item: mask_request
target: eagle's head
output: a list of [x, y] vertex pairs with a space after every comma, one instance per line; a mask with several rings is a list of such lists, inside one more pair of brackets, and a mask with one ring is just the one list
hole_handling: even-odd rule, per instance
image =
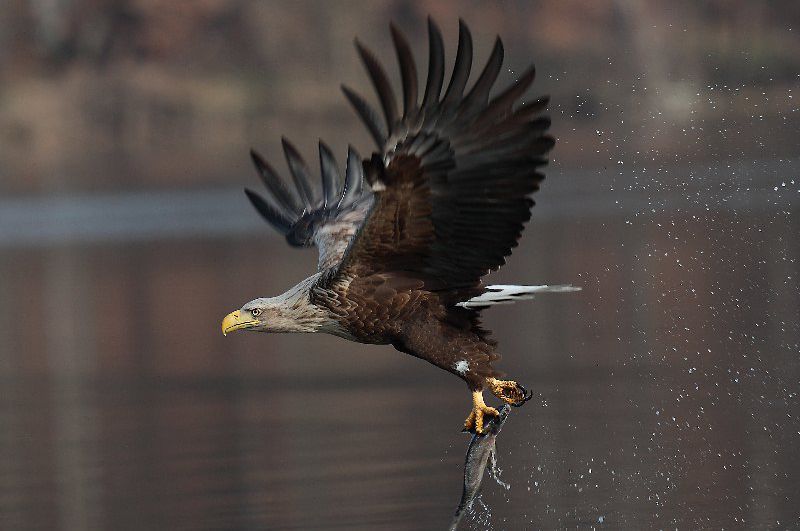
[[237, 330], [245, 330], [263, 332], [316, 332], [328, 322], [325, 315], [314, 305], [310, 301], [307, 293], [299, 295], [291, 290], [285, 294], [275, 297], [255, 299], [245, 304], [239, 309], [228, 314], [222, 321], [222, 331], [224, 335]]
[[256, 299], [246, 304], [241, 308], [226, 315], [222, 322], [222, 331], [224, 335], [237, 330], [263, 331], [267, 331], [267, 326], [265, 310], [267, 310], [267, 305], [262, 303], [268, 299]]

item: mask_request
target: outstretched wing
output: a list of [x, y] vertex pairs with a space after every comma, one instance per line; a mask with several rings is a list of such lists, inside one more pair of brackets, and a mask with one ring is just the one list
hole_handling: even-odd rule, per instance
[[485, 274], [501, 266], [516, 245], [534, 202], [529, 198], [544, 177], [537, 169], [547, 163], [545, 156], [555, 143], [546, 133], [551, 121], [539, 114], [547, 107], [547, 97], [525, 104], [517, 104], [535, 77], [532, 66], [511, 86], [489, 100], [489, 94], [500, 71], [503, 58], [503, 47], [499, 37], [484, 69], [470, 90], [464, 94], [472, 63], [472, 40], [467, 26], [460, 20], [458, 48], [452, 76], [443, 96], [444, 52], [440, 31], [429, 18], [430, 60], [423, 101], [418, 100], [416, 67], [406, 39], [392, 26], [392, 35], [399, 60], [403, 91], [403, 106], [401, 115], [390, 83], [380, 63], [357, 41], [356, 45], [377, 92], [385, 123], [363, 98], [344, 86], [345, 94], [369, 130], [380, 150], [365, 165], [366, 177], [376, 196], [371, 212], [350, 247], [338, 271], [345, 275], [362, 276], [385, 271], [400, 271], [428, 280], [439, 289], [474, 288]]
[[293, 145], [283, 138], [283, 147], [294, 185], [294, 191], [290, 189], [269, 164], [256, 151], [251, 151], [251, 158], [267, 190], [267, 198], [249, 189], [244, 190], [252, 204], [264, 218], [285, 236], [290, 245], [301, 247], [317, 245], [319, 252], [318, 270], [328, 269], [339, 263], [356, 231], [361, 225], [372, 204], [372, 194], [364, 184], [363, 162], [353, 148], [349, 149], [345, 176], [343, 180], [338, 165], [329, 148], [320, 140], [319, 145], [321, 176], [321, 193], [316, 193], [312, 187], [309, 169]]

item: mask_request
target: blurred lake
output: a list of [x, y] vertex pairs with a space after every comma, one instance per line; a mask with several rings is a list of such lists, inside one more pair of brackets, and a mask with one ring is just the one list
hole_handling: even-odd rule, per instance
[[0, 528], [9, 530], [180, 529], [445, 529], [459, 499], [467, 437], [458, 432], [471, 404], [463, 382], [388, 347], [356, 345], [334, 337], [219, 333], [220, 318], [252, 298], [280, 293], [314, 271], [316, 253], [291, 249], [252, 212], [240, 188], [258, 184], [246, 152], [254, 144], [280, 168], [279, 137], [286, 132], [302, 146], [309, 162], [318, 135], [329, 141], [343, 161], [347, 140], [366, 153], [371, 145], [337, 90], [340, 81], [369, 90], [350, 41], [357, 34], [394, 70], [387, 25], [393, 19], [409, 33], [422, 71], [426, 52], [424, 16], [431, 12], [443, 26], [449, 61], [455, 48], [456, 18], [463, 15], [473, 32], [479, 62], [487, 55], [495, 33], [504, 37], [509, 67], [501, 84], [535, 59], [540, 76], [531, 95], [549, 93], [557, 146], [523, 242], [492, 282], [573, 283], [584, 289], [485, 312], [504, 355], [498, 366], [534, 391], [534, 400], [513, 412], [498, 440], [499, 463], [508, 492], [488, 478], [467, 529], [795, 529], [800, 527], [800, 239], [800, 116], [796, 98], [800, 69], [800, 13], [792, 1], [757, 6], [748, 2], [454, 2], [252, 2], [229, 0], [176, 3], [173, 10], [160, 1], [96, 2], [15, 2], [0, 14], [0, 456]]

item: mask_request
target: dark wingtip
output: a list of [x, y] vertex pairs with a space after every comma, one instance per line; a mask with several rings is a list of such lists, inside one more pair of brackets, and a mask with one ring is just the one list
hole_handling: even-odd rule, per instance
[[281, 139], [282, 146], [288, 162], [290, 163], [290, 170], [291, 168], [291, 164], [295, 162], [304, 164], [304, 160], [295, 146], [286, 136], [282, 136]]
[[353, 43], [362, 59], [363, 60], [365, 55], [369, 53], [368, 51], [362, 44], [358, 37], [354, 37]]
[[263, 182], [266, 178], [264, 174], [270, 170], [269, 165], [263, 157], [263, 156], [252, 148], [250, 150], [250, 156], [251, 160], [257, 171]]
[[313, 199], [313, 192], [311, 188], [309, 171], [307, 168], [304, 160], [294, 145], [289, 141], [287, 137], [282, 136], [281, 141], [285, 157], [296, 188], [300, 194], [303, 205], [306, 210], [311, 210]]
[[260, 170], [260, 168], [264, 159], [255, 149], [251, 147], [249, 153], [251, 160], [256, 168]]
[[362, 122], [367, 128], [378, 148], [382, 148], [385, 140], [388, 134], [375, 111], [361, 96], [348, 86], [341, 84], [340, 87], [346, 98], [358, 115]]
[[493, 48], [493, 51], [496, 50], [501, 54], [501, 58], [504, 58], [505, 51], [503, 42], [500, 36], [496, 34], [496, 37]]
[[329, 208], [336, 203], [337, 197], [341, 193], [340, 189], [343, 185], [339, 171], [338, 164], [332, 151], [322, 139], [318, 140], [319, 150], [320, 166], [324, 206]]
[[392, 21], [389, 26], [392, 39], [396, 48], [398, 43], [399, 42], [406, 42], [407, 40], [405, 36]]
[[300, 210], [302, 210], [293, 194], [288, 190], [278, 175], [270, 165], [255, 149], [250, 148], [250, 157], [263, 184], [270, 193], [271, 197], [275, 202], [275, 207], [287, 216], [293, 216]]
[[390, 131], [395, 124], [398, 117], [397, 110], [397, 105], [392, 87], [381, 64], [372, 52], [368, 49], [356, 38], [354, 42], [361, 59], [368, 73], [373, 85], [379, 99], [384, 116], [387, 131]]
[[465, 41], [465, 44], [469, 45], [469, 50], [472, 51], [471, 46], [472, 48], [472, 36], [471, 31], [466, 23], [463, 18], [459, 18], [459, 38], [463, 37]]
[[416, 65], [408, 41], [403, 33], [391, 22], [390, 30], [400, 68], [403, 93], [403, 118], [406, 118], [416, 110], [418, 103], [418, 83]]
[[464, 89], [470, 74], [473, 57], [473, 46], [471, 33], [465, 22], [460, 17], [459, 22], [459, 30], [458, 45], [456, 53], [456, 57], [451, 78], [444, 96], [442, 100], [442, 105], [449, 106], [462, 98]]
[[422, 101], [421, 108], [427, 111], [438, 105], [442, 86], [444, 81], [444, 46], [440, 28], [430, 16], [428, 18], [428, 35], [429, 45], [428, 72], [425, 89]]
[[343, 187], [342, 195], [339, 202], [339, 206], [348, 206], [358, 199], [361, 195], [363, 190], [363, 171], [361, 157], [352, 145], [349, 145], [345, 173], [345, 183]]
[[427, 18], [427, 26], [429, 34], [429, 36], [432, 32], [440, 30], [439, 29], [439, 28], [432, 16], [428, 15]]
[[489, 57], [484, 68], [479, 77], [469, 92], [465, 97], [461, 105], [462, 112], [468, 113], [478, 113], [482, 109], [486, 108], [490, 92], [501, 70], [504, 57], [504, 49], [502, 41], [499, 36], [496, 39]]
[[292, 222], [290, 219], [270, 205], [263, 197], [249, 188], [245, 188], [245, 193], [251, 203], [260, 215], [277, 229], [284, 234], [291, 228]]

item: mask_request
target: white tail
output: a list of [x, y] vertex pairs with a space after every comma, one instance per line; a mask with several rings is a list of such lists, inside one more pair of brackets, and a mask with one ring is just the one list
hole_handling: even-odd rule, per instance
[[580, 291], [582, 288], [569, 285], [545, 285], [533, 286], [511, 285], [490, 285], [485, 288], [486, 291], [480, 295], [463, 302], [457, 303], [457, 306], [468, 308], [475, 308], [503, 304], [510, 304], [520, 300], [526, 300], [533, 299], [536, 293], [551, 292], [569, 292]]

